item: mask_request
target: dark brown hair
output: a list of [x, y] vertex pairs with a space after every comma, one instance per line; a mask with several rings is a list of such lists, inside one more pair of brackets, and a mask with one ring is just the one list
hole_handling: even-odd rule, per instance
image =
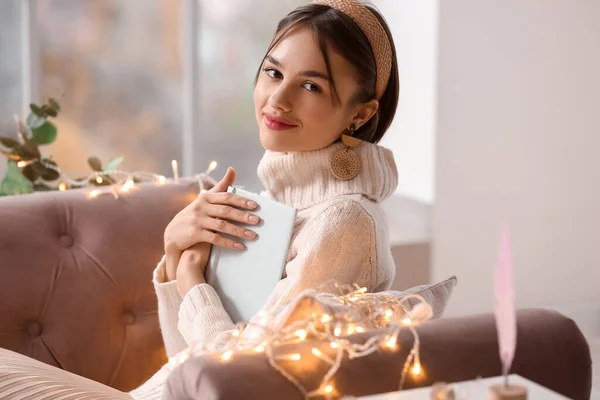
[[[358, 73], [360, 86], [355, 98], [356, 102], [365, 103], [376, 98], [375, 88], [376, 84], [376, 65], [375, 58], [367, 37], [360, 28], [349, 16], [338, 10], [325, 5], [309, 4], [297, 8], [280, 21], [273, 39], [257, 73], [255, 82], [259, 78], [265, 58], [280, 41], [289, 33], [296, 28], [307, 27], [315, 33], [324, 58], [328, 75], [333, 78], [331, 83], [334, 95], [334, 102], [339, 103], [339, 99], [330, 67], [330, 63], [327, 51], [328, 45], [352, 64]], [[372, 143], [378, 143], [389, 127], [393, 119], [397, 108], [399, 95], [399, 80], [396, 53], [394, 43], [388, 26], [382, 15], [373, 7], [369, 5], [365, 5], [375, 16], [379, 20], [387, 35], [392, 49], [392, 68], [387, 86], [383, 95], [379, 101], [379, 107], [377, 113], [366, 123], [355, 132], [353, 136]]]

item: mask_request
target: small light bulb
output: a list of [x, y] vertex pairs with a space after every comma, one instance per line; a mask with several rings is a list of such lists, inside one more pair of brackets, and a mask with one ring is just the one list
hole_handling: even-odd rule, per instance
[[130, 176], [122, 186], [120, 190], [122, 191], [120, 192], [128, 192], [129, 190], [134, 188], [135, 184], [132, 178]]
[[263, 345], [260, 345], [255, 348], [255, 352], [259, 352], [259, 353], [264, 351], [265, 349]]
[[307, 336], [307, 334], [305, 330], [303, 329], [301, 329], [297, 331], [296, 330], [295, 335], [301, 340], [305, 340]]
[[24, 161], [18, 161], [17, 166], [20, 168], [22, 168], [28, 165], [28, 163]]
[[411, 371], [414, 376], [417, 376], [421, 374], [422, 370], [422, 369], [421, 365], [419, 361], [416, 361]]
[[363, 333], [365, 331], [363, 327], [362, 326], [358, 326], [355, 328], [356, 332], [361, 333]]
[[289, 359], [294, 361], [298, 361], [301, 360], [301, 355], [299, 354], [294, 354], [290, 355]]
[[64, 191], [67, 190], [67, 186], [66, 183], [62, 182], [60, 182], [58, 186], [58, 188], [60, 191]]
[[89, 194], [90, 197], [93, 198], [97, 197], [98, 196], [100, 192], [97, 190], [92, 190]]
[[240, 333], [239, 334], [239, 330], [236, 330], [232, 332], [232, 336], [235, 337], [239, 337]]
[[355, 330], [355, 326], [351, 324], [350, 324], [347, 329], [347, 332], [349, 335], [353, 334]]
[[230, 360], [233, 354], [233, 351], [231, 350], [229, 350], [222, 354], [221, 359], [225, 361], [226, 361]]
[[328, 314], [324, 314], [321, 319], [322, 324], [323, 323], [326, 323], [330, 321], [331, 319], [331, 318]]
[[339, 326], [334, 329], [334, 335], [336, 336], [340, 336], [342, 331], [340, 326], [339, 328]]
[[209, 173], [213, 171], [217, 166], [217, 162], [213, 160], [210, 164], [208, 168], [207, 173]]
[[311, 350], [314, 355], [318, 357], [321, 357], [322, 355], [321, 351], [316, 348], [314, 348]]
[[158, 180], [160, 184], [164, 184], [166, 182], [167, 178], [164, 176], [160, 176], [159, 175]]
[[333, 392], [333, 387], [332, 385], [328, 385], [324, 388], [324, 392], [329, 394]]
[[401, 321], [403, 325], [410, 325], [412, 321], [411, 322], [411, 318], [407, 318], [409, 317], [405, 318]]
[[390, 348], [395, 349], [397, 345], [397, 339], [395, 336], [391, 336], [386, 342], [386, 346], [387, 346]]
[[96, 178], [96, 182], [99, 184], [100, 184], [104, 181], [103, 180], [101, 176], [97, 176]]
[[340, 347], [339, 343], [335, 342], [331, 342], [330, 345], [331, 348], [336, 349]]
[[393, 315], [393, 311], [389, 309], [385, 311], [385, 318], [389, 319]]
[[178, 363], [182, 364], [184, 362], [188, 359], [190, 358], [190, 354], [188, 352], [182, 353], [184, 354], [179, 355], [177, 359]]

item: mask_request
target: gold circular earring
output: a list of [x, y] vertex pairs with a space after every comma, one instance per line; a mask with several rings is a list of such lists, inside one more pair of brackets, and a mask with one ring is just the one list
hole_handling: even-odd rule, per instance
[[349, 180], [355, 177], [358, 173], [360, 169], [360, 161], [358, 156], [352, 148], [360, 145], [361, 140], [353, 137], [356, 127], [353, 123], [348, 129], [350, 135], [343, 134], [341, 138], [346, 147], [333, 153], [329, 161], [330, 171], [335, 177], [341, 180]]

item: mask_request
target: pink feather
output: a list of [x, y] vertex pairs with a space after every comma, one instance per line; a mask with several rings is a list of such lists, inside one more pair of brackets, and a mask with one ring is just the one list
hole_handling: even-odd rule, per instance
[[511, 254], [509, 230], [507, 226], [503, 226], [498, 261], [495, 269], [494, 278], [495, 312], [495, 317], [497, 329], [499, 346], [499, 353], [502, 366], [503, 375], [507, 376], [510, 370], [514, 357], [516, 346], [516, 312], [514, 300], [514, 277], [512, 259]]

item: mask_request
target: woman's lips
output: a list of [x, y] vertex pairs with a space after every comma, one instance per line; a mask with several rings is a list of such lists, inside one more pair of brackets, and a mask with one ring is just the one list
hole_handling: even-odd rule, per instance
[[290, 122], [282, 118], [266, 114], [264, 114], [264, 123], [267, 128], [278, 131], [291, 129], [296, 127], [297, 125], [293, 124]]

